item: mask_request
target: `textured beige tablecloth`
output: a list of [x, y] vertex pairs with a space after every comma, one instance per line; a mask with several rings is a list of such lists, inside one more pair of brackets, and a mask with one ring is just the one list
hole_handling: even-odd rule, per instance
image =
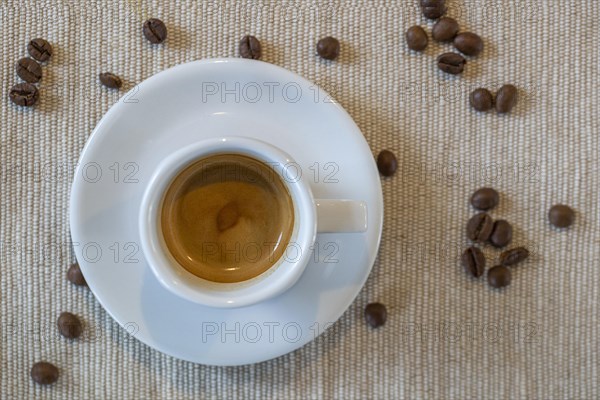
[[[435, 66], [434, 57], [451, 46], [431, 43], [424, 54], [413, 53], [404, 46], [403, 31], [415, 24], [432, 27], [416, 9], [417, 0], [324, 2], [211, 1], [203, 4], [192, 1], [14, 1], [1, 2], [2, 89], [0, 125], [1, 354], [0, 378], [2, 399], [272, 398], [591, 399], [600, 397], [600, 206], [600, 127], [599, 123], [600, 3], [596, 1], [476, 1], [448, 0], [451, 16], [484, 38], [485, 50], [458, 79], [441, 74]], [[172, 65], [202, 58], [237, 56], [237, 42], [246, 32], [256, 35], [264, 45], [264, 60], [285, 67], [325, 87], [346, 108], [362, 130], [374, 154], [387, 147], [397, 154], [400, 166], [395, 178], [383, 180], [386, 216], [380, 254], [364, 290], [331, 331], [296, 352], [263, 364], [234, 368], [207, 367], [179, 361], [126, 338], [124, 331], [111, 319], [88, 290], [74, 287], [65, 278], [66, 267], [74, 260], [69, 244], [68, 206], [71, 170], [94, 126], [124, 91], [118, 93], [98, 87], [97, 73], [111, 70], [125, 79], [127, 88]], [[514, 223], [516, 241], [535, 251], [529, 262], [514, 268], [513, 283], [506, 291], [492, 291], [485, 282], [469, 279], [456, 261], [464, 242], [463, 224], [473, 213], [468, 204], [469, 193], [485, 184], [501, 191], [501, 204], [492, 214]], [[13, 64], [26, 54], [26, 43], [35, 36], [50, 39], [56, 53], [44, 68], [40, 102], [32, 111], [14, 107], [7, 99], [9, 87], [18, 81]], [[477, 114], [468, 107], [468, 91], [480, 85], [494, 90], [507, 81], [520, 87], [520, 103], [510, 115]], [[70, 343], [56, 335], [56, 316], [65, 309], [80, 315], [87, 325], [86, 339]], [[553, 203], [567, 203], [577, 210], [576, 225], [559, 233], [548, 225], [545, 213]], [[60, 380], [51, 387], [39, 387], [29, 377], [30, 366], [41, 358], [55, 363], [61, 370]], [[147, 17], [158, 17], [166, 22], [170, 36], [164, 45], [153, 49], [141, 35], [141, 24]], [[330, 34], [342, 40], [340, 60], [332, 64], [321, 62], [314, 53], [316, 39]], [[376, 331], [367, 327], [362, 316], [364, 306], [373, 300], [387, 304], [389, 316], [386, 326]], [[498, 252], [486, 248], [490, 263]]]

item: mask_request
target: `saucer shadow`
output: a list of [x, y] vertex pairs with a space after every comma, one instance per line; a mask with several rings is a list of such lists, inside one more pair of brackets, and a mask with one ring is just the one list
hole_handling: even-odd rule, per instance
[[[161, 350], [178, 358], [187, 359], [206, 359], [219, 360], [225, 364], [235, 364], [241, 360], [264, 358], [263, 363], [299, 349], [333, 327], [339, 316], [331, 321], [322, 321], [323, 317], [319, 317], [319, 311], [331, 304], [331, 297], [358, 284], [355, 275], [361, 275], [361, 270], [357, 269], [352, 273], [346, 273], [343, 262], [335, 264], [315, 264], [311, 262], [299, 282], [283, 294], [259, 304], [226, 310], [202, 306], [178, 297], [162, 286], [147, 266], [144, 272], [140, 305], [145, 327], [150, 343], [160, 344]], [[367, 239], [358, 234], [354, 240], [345, 240], [348, 246], [354, 248]], [[344, 313], [351, 302], [334, 307]], [[323, 285], [321, 290], [314, 290], [319, 283]], [[303, 353], [297, 353], [294, 357], [305, 357]], [[255, 335], [257, 330], [261, 331], [257, 341]], [[274, 326], [272, 332], [267, 331], [268, 326]]]

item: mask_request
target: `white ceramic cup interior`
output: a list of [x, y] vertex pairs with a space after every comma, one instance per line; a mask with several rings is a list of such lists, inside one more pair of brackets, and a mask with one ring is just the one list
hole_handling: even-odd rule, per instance
[[[214, 307], [240, 307], [260, 302], [278, 295], [291, 287], [298, 281], [310, 259], [317, 232], [364, 232], [367, 228], [367, 206], [363, 201], [330, 199], [326, 200], [315, 200], [307, 183], [290, 170], [299, 166], [289, 155], [274, 146], [258, 140], [241, 137], [224, 137], [197, 142], [171, 154], [157, 166], [144, 193], [139, 214], [139, 224], [140, 242], [143, 253], [152, 271], [161, 284], [170, 291], [190, 301]], [[188, 166], [201, 159], [218, 154], [239, 154], [254, 158], [272, 167], [285, 184], [292, 199], [294, 211], [294, 226], [289, 243], [283, 255], [270, 269], [258, 276], [242, 282], [232, 283], [221, 283], [205, 280], [189, 272], [178, 263], [168, 250], [162, 234], [161, 215], [164, 196], [174, 178]]]

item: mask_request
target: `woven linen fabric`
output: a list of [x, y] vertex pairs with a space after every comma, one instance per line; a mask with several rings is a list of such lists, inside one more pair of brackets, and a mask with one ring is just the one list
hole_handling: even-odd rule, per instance
[[[447, 76], [436, 68], [435, 57], [453, 46], [431, 42], [423, 54], [407, 50], [403, 32], [416, 23], [430, 32], [433, 23], [420, 16], [417, 0], [387, 1], [146, 1], [6, 0], [1, 3], [2, 88], [0, 128], [1, 353], [0, 383], [2, 399], [155, 399], [220, 398], [288, 399], [292, 398], [559, 399], [591, 399], [600, 397], [600, 198], [600, 71], [600, 1], [448, 0], [449, 15], [458, 20], [462, 30], [479, 33], [486, 43], [482, 55], [470, 59], [462, 76]], [[400, 164], [395, 177], [382, 179], [386, 215], [379, 255], [364, 289], [338, 322], [321, 337], [293, 353], [260, 364], [238, 367], [208, 367], [174, 359], [129, 338], [86, 289], [73, 286], [64, 276], [74, 257], [70, 244], [68, 203], [74, 164], [97, 122], [127, 89], [170, 66], [207, 57], [237, 57], [238, 42], [245, 33], [257, 36], [263, 45], [263, 60], [294, 71], [328, 90], [355, 119], [375, 155], [384, 148], [394, 151]], [[470, 279], [459, 264], [460, 252], [467, 246], [464, 224], [474, 212], [467, 202], [471, 193], [482, 185], [496, 188], [502, 195], [491, 216], [508, 220], [514, 225], [513, 245], [526, 245], [533, 253], [527, 262], [513, 268], [513, 283], [504, 290], [492, 290], [484, 279]], [[35, 36], [49, 39], [55, 54], [43, 67], [39, 104], [30, 110], [10, 104], [7, 91], [18, 81], [14, 63], [27, 55], [26, 44]], [[506, 82], [519, 87], [519, 105], [508, 115], [474, 112], [468, 105], [468, 93], [478, 86], [496, 90]], [[72, 311], [86, 323], [84, 338], [70, 342], [57, 334], [56, 321], [61, 311]], [[35, 384], [28, 375], [33, 362], [49, 360], [60, 368], [59, 382], [46, 387]], [[567, 230], [552, 229], [547, 220], [547, 209], [560, 202], [576, 209], [576, 223]], [[157, 16], [167, 24], [169, 37], [163, 45], [151, 46], [142, 35], [143, 20]], [[330, 35], [341, 39], [341, 54], [336, 62], [322, 62], [314, 52], [317, 39]], [[365, 304], [378, 301], [388, 306], [388, 323], [379, 329], [369, 328], [362, 317]], [[124, 87], [120, 92], [99, 87], [97, 75], [108, 70], [124, 78]], [[488, 268], [496, 261], [499, 251], [485, 246]]]

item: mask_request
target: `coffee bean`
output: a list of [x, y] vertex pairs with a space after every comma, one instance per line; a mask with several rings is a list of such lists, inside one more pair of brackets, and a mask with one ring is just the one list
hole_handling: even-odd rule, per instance
[[464, 32], [459, 34], [455, 37], [453, 42], [456, 49], [462, 53], [469, 56], [477, 56], [483, 49], [484, 45], [482, 39], [477, 35], [473, 33], [469, 32]]
[[471, 197], [471, 203], [474, 208], [481, 210], [486, 211], [493, 208], [497, 206], [499, 202], [499, 195], [497, 191], [491, 188], [479, 188]]
[[474, 277], [477, 278], [483, 275], [484, 270], [485, 266], [485, 257], [481, 251], [481, 250], [475, 247], [468, 247], [463, 253], [461, 259], [462, 264], [465, 268], [468, 273]]
[[371, 303], [366, 306], [364, 313], [365, 317], [368, 324], [373, 328], [377, 328], [384, 325], [387, 319], [387, 312], [386, 308], [383, 304], [379, 303]]
[[317, 44], [317, 53], [323, 58], [329, 60], [335, 60], [339, 56], [340, 50], [340, 44], [338, 40], [332, 37], [326, 37], [319, 40]]
[[57, 381], [59, 376], [59, 371], [57, 367], [50, 363], [41, 361], [43, 362], [38, 362], [33, 365], [30, 372], [31, 377], [36, 383], [46, 385], [51, 384]]
[[507, 221], [503, 220], [498, 220], [494, 222], [494, 226], [489, 241], [493, 246], [499, 248], [507, 246], [511, 242], [512, 238], [512, 226]]
[[565, 205], [554, 205], [549, 211], [548, 216], [550, 223], [556, 227], [560, 228], [564, 228], [568, 227], [573, 224], [575, 218], [575, 214], [573, 210], [569, 207]]
[[483, 88], [478, 88], [471, 93], [469, 98], [471, 106], [476, 110], [482, 112], [487, 111], [493, 107], [493, 97], [492, 93], [488, 90]]
[[17, 105], [26, 107], [33, 106], [37, 102], [39, 98], [39, 94], [38, 90], [34, 84], [28, 83], [21, 83], [13, 86], [9, 93], [9, 97], [12, 102]]
[[496, 111], [500, 113], [507, 113], [513, 109], [517, 102], [518, 91], [516, 87], [512, 85], [508, 84], [501, 87], [497, 93], [495, 103]]
[[67, 338], [72, 339], [78, 338], [81, 334], [83, 330], [82, 324], [77, 316], [71, 313], [67, 312], [60, 313], [57, 323], [58, 329], [61, 335]]
[[463, 72], [466, 62], [465, 58], [460, 55], [456, 53], [444, 53], [437, 58], [438, 68], [444, 72], [455, 75]]
[[528, 258], [529, 252], [526, 248], [522, 247], [509, 250], [502, 253], [499, 258], [500, 262], [503, 266], [509, 266], [514, 265], [523, 261]]
[[496, 266], [490, 269], [487, 276], [489, 285], [494, 288], [500, 288], [508, 286], [511, 282], [512, 275], [510, 269], [504, 266], [500, 265], [501, 266]]
[[231, 228], [237, 224], [240, 218], [239, 208], [235, 202], [230, 202], [220, 209], [217, 215], [217, 227], [220, 232], [223, 232]]
[[408, 46], [411, 50], [418, 51], [423, 51], [427, 47], [428, 43], [428, 38], [426, 32], [419, 26], [413, 26], [408, 29], [405, 35], [406, 41]]
[[41, 62], [47, 61], [52, 55], [53, 49], [49, 42], [41, 38], [37, 38], [30, 41], [27, 48], [30, 55], [35, 59]]
[[143, 33], [147, 40], [154, 44], [158, 44], [164, 42], [167, 37], [167, 29], [164, 23], [160, 20], [155, 18], [151, 18], [144, 23], [143, 28]]
[[431, 19], [435, 19], [439, 18], [445, 14], [446, 12], [445, 0], [420, 0], [420, 4], [423, 15], [427, 18]]
[[484, 242], [488, 240], [491, 234], [493, 227], [493, 220], [488, 214], [484, 213], [479, 213], [474, 216], [468, 221], [466, 230], [468, 238], [473, 241], [478, 242]]
[[87, 286], [87, 283], [82, 273], [78, 263], [73, 263], [69, 268], [67, 272], [67, 279], [72, 283], [78, 286]]
[[239, 52], [240, 56], [244, 58], [257, 60], [261, 58], [262, 52], [261, 44], [256, 37], [249, 35], [245, 35], [241, 40], [239, 44]]
[[378, 156], [377, 161], [377, 166], [380, 174], [387, 177], [392, 176], [396, 172], [398, 164], [397, 160], [395, 156], [392, 152], [387, 150], [382, 150]]
[[117, 89], [121, 88], [122, 84], [122, 80], [116, 75], [112, 73], [108, 72], [104, 72], [106, 73], [100, 73], [99, 75], [99, 79], [101, 83], [105, 86], [109, 88]]
[[453, 40], [458, 33], [459, 29], [459, 24], [455, 19], [447, 17], [443, 17], [438, 20], [435, 24], [432, 29], [432, 35], [433, 39], [439, 42], [448, 42]]
[[18, 76], [25, 81], [29, 83], [37, 83], [42, 77], [42, 69], [40, 65], [36, 61], [31, 58], [21, 58], [17, 63], [16, 71]]

